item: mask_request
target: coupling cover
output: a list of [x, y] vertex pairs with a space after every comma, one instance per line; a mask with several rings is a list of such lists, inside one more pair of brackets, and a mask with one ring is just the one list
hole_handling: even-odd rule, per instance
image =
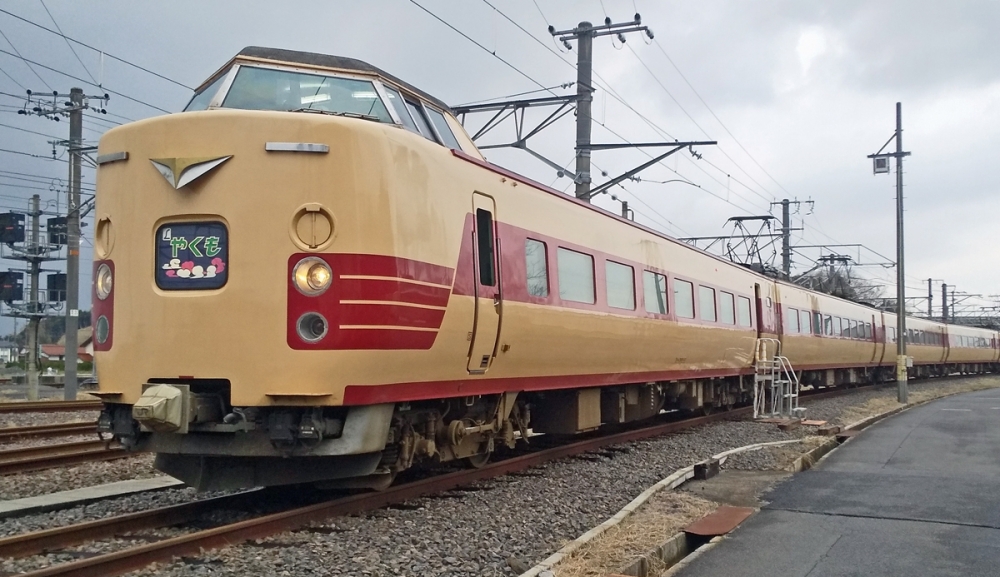
[[165, 384], [153, 384], [147, 386], [138, 400], [132, 408], [132, 417], [146, 428], [155, 432], [168, 433], [173, 432], [186, 433], [188, 428], [188, 398], [189, 394], [186, 386], [182, 388]]

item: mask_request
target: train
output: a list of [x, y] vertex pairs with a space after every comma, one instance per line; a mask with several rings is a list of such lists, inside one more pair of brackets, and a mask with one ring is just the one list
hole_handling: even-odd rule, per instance
[[98, 145], [93, 279], [94, 347], [102, 402], [99, 428], [132, 450], [154, 452], [156, 468], [202, 490], [281, 485], [381, 488], [412, 466], [453, 461], [481, 467], [501, 447], [512, 447], [534, 434], [571, 435], [650, 418], [664, 411], [708, 412], [750, 402], [760, 339], [776, 339], [803, 385], [838, 386], [895, 379], [895, 339], [907, 338], [915, 377], [996, 371], [1000, 363], [997, 332], [911, 318], [906, 335], [895, 335], [895, 315], [759, 274], [488, 162], [444, 102], [372, 65], [351, 58], [248, 46], [202, 83], [183, 111], [109, 129]]

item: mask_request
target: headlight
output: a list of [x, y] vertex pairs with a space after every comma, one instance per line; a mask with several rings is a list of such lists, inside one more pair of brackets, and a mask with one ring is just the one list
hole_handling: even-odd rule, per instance
[[95, 280], [96, 286], [96, 292], [99, 299], [104, 301], [111, 294], [113, 286], [113, 275], [110, 267], [106, 264], [101, 264], [98, 268]]
[[293, 271], [293, 281], [297, 289], [304, 294], [308, 296], [315, 296], [320, 294], [329, 288], [332, 280], [332, 271], [327, 263], [321, 259], [314, 257], [308, 257], [303, 259], [296, 264]]
[[326, 319], [321, 314], [310, 312], [301, 316], [298, 321], [296, 326], [299, 337], [303, 340], [310, 343], [315, 343], [321, 340], [327, 333], [328, 327]]

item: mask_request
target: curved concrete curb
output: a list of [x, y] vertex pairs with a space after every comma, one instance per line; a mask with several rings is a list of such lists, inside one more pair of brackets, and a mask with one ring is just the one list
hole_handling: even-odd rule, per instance
[[[544, 560], [517, 577], [553, 577], [552, 568], [572, 553], [609, 529], [620, 523], [656, 493], [665, 488], [673, 489], [694, 477], [694, 464], [677, 471], [649, 488], [639, 495], [612, 517], [564, 546]], [[788, 469], [793, 473], [804, 471], [819, 463], [843, 443], [831, 439], [797, 458]], [[842, 430], [862, 430], [883, 419], [913, 408], [941, 399], [959, 394], [975, 392], [986, 389], [979, 389], [968, 391], [960, 391], [895, 408], [885, 412], [870, 416], [845, 426]], [[801, 439], [754, 444], [725, 451], [710, 458], [718, 460], [721, 466], [730, 455], [761, 449], [767, 447], [801, 442]], [[721, 535], [700, 547], [668, 570], [667, 575], [671, 575], [722, 540]]]
[[[673, 489], [679, 486], [694, 476], [694, 465], [690, 465], [675, 472], [647, 489], [625, 506], [616, 514], [604, 522], [588, 531], [573, 541], [567, 544], [544, 560], [518, 576], [521, 577], [545, 577], [552, 574], [550, 569], [579, 548], [618, 524], [630, 515], [656, 493], [665, 488]], [[731, 455], [761, 449], [767, 447], [801, 442], [799, 438], [794, 440], [780, 441], [753, 444], [725, 451], [711, 457], [721, 464]]]

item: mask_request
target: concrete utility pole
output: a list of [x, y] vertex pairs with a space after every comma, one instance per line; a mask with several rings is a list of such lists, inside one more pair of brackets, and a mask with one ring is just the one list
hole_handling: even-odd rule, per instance
[[790, 235], [791, 229], [789, 204], [791, 202], [787, 199], [781, 200], [782, 210], [782, 271], [786, 281], [790, 276], [791, 256]]
[[928, 319], [933, 318], [933, 288], [932, 284], [934, 279], [930, 278], [928, 280], [928, 306], [927, 313]]
[[591, 190], [591, 153], [593, 149], [591, 140], [592, 128], [592, 105], [594, 89], [592, 84], [593, 68], [593, 41], [596, 37], [616, 34], [620, 42], [625, 43], [625, 33], [643, 31], [652, 39], [652, 32], [642, 24], [638, 13], [633, 21], [613, 24], [607, 17], [603, 26], [594, 26], [588, 21], [581, 22], [573, 30], [557, 31], [550, 25], [549, 32], [554, 36], [558, 36], [567, 48], [571, 48], [569, 40], [576, 39], [578, 59], [577, 65], [576, 134], [576, 182], [575, 193], [576, 197], [589, 202], [592, 197]]
[[[868, 156], [873, 159], [874, 174], [889, 173], [889, 158], [896, 158], [896, 203], [897, 249], [896, 267], [897, 271], [897, 377], [898, 399], [900, 403], [908, 403], [907, 374], [905, 286], [904, 237], [903, 173], [902, 168], [902, 159], [912, 153], [903, 151], [902, 138], [901, 103], [896, 102], [896, 131], [877, 153]], [[896, 153], [881, 153], [894, 138], [896, 142]]]
[[70, 188], [68, 192], [66, 236], [67, 240], [67, 270], [65, 336], [65, 355], [66, 359], [64, 393], [65, 400], [76, 400], [78, 384], [77, 379], [79, 310], [80, 202], [82, 156], [87, 152], [95, 151], [97, 147], [84, 147], [82, 133], [83, 110], [90, 109], [106, 114], [103, 107], [93, 107], [89, 100], [99, 100], [105, 103], [110, 99], [107, 94], [100, 96], [86, 96], [80, 88], [72, 88], [68, 96], [70, 101], [60, 104], [60, 100], [68, 95], [51, 92], [51, 102], [44, 101], [40, 95], [27, 90], [29, 102], [34, 107], [17, 112], [21, 114], [43, 116], [57, 119], [61, 116], [68, 116], [70, 121], [69, 141], [54, 141], [52, 145], [66, 145], [70, 154], [69, 171]]
[[70, 187], [68, 195], [67, 212], [67, 284], [65, 330], [65, 368], [64, 399], [69, 400], [76, 400], [78, 383], [77, 378], [78, 346], [80, 218], [81, 158], [84, 99], [83, 91], [77, 87], [70, 90], [70, 129], [69, 148], [70, 158], [69, 175]]
[[40, 197], [36, 193], [31, 200], [31, 236], [26, 252], [28, 257], [30, 281], [27, 335], [26, 344], [27, 349], [26, 370], [27, 397], [30, 402], [39, 399], [38, 336], [40, 317], [38, 292], [41, 252], [39, 242]]
[[942, 283], [942, 322], [947, 323], [949, 319], [948, 302], [948, 286], [946, 283]]

